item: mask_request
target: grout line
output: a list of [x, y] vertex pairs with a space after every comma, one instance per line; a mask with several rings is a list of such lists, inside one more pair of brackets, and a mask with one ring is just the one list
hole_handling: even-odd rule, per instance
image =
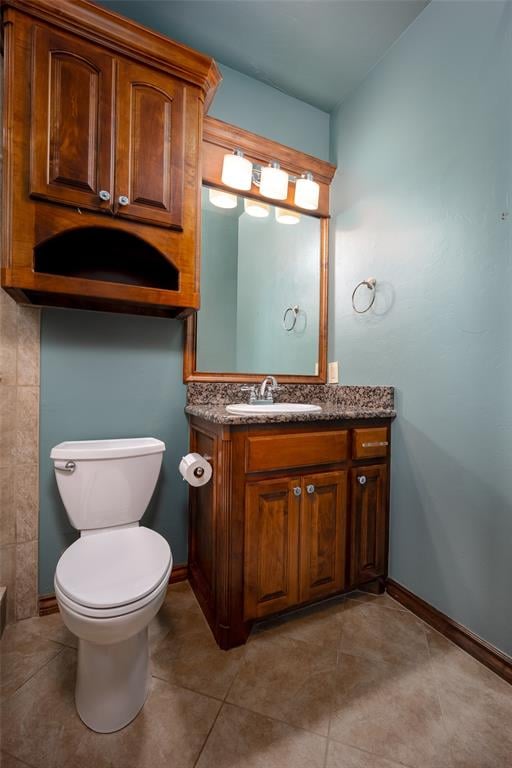
[[[63, 653], [65, 647], [58, 644], [54, 643], [58, 648], [57, 652], [50, 658], [41, 666], [36, 670], [25, 680], [10, 694], [3, 699], [6, 701], [17, 695], [20, 690], [38, 674], [60, 655]], [[55, 641], [47, 641], [52, 643]]]
[[366, 748], [335, 739], [329, 739], [333, 742], [349, 748], [363, 753], [370, 756], [374, 759], [387, 761], [403, 768], [414, 768], [411, 764], [407, 764], [403, 762], [398, 759], [385, 756], [380, 753], [372, 752]]
[[199, 751], [196, 759], [193, 764], [193, 768], [197, 765], [204, 750], [208, 740], [216, 724], [220, 714], [224, 706], [224, 702], [222, 702], [219, 708], [210, 728], [207, 734]]
[[443, 729], [446, 735], [449, 753], [453, 763], [453, 751], [450, 738], [444, 709], [442, 703], [438, 682], [437, 674], [434, 670], [433, 659], [430, 645], [426, 628], [429, 627], [426, 623], [422, 622], [424, 624], [423, 629], [427, 645], [428, 651], [429, 664], [436, 696], [440, 710], [443, 727]]
[[22, 760], [18, 757], [10, 752], [2, 748], [0, 751], [0, 756], [2, 753], [14, 759], [22, 764], [23, 765], [28, 767], [26, 768], [34, 768], [36, 767], [31, 764], [27, 763], [26, 761]]
[[224, 699], [218, 697], [186, 686], [180, 683], [181, 684], [174, 683], [152, 672], [151, 675], [152, 677], [173, 687], [182, 689], [189, 692], [199, 695], [220, 703], [224, 703]]

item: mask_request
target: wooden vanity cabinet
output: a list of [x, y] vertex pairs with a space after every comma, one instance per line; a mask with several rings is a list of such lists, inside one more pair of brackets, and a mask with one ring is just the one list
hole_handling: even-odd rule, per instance
[[365, 443], [380, 443], [365, 450], [365, 460], [355, 458], [362, 432], [369, 429], [368, 421], [322, 422], [227, 426], [192, 417], [190, 449], [208, 457], [213, 467], [212, 480], [204, 487], [190, 489], [189, 566], [190, 581], [219, 645], [226, 649], [245, 642], [253, 622], [361, 586], [381, 592], [387, 574], [389, 447], [390, 420], [374, 420], [379, 440], [363, 435]]
[[2, 285], [17, 301], [42, 305], [66, 306], [181, 317], [199, 307], [199, 230], [201, 176], [200, 159], [204, 110], [221, 79], [214, 60], [84, 0], [2, 0], [4, 59], [4, 162], [2, 228]]

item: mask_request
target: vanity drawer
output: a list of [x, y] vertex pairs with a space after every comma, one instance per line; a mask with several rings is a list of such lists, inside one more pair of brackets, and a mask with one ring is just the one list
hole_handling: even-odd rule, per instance
[[269, 435], [248, 437], [246, 444], [246, 473], [336, 463], [347, 460], [348, 446], [348, 430], [331, 430], [329, 431], [308, 432], [279, 435]]
[[387, 427], [381, 428], [353, 429], [353, 438], [352, 457], [355, 459], [360, 459], [386, 457], [389, 452], [389, 437]]

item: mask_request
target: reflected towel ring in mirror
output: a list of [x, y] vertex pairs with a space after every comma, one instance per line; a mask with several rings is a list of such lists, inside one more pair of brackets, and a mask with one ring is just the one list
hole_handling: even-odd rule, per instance
[[[295, 328], [299, 311], [300, 310], [299, 305], [295, 305], [287, 307], [284, 313], [282, 323], [285, 331], [290, 332]], [[292, 313], [293, 317], [289, 319], [287, 319], [290, 312]]]
[[[366, 280], [364, 280], [359, 283], [356, 286], [352, 294], [352, 305], [355, 312], [359, 314], [363, 314], [369, 311], [373, 305], [375, 300], [376, 292], [376, 282], [377, 282], [375, 278], [369, 278]], [[372, 296], [370, 301], [367, 307], [363, 309], [358, 309], [355, 304], [355, 299], [356, 293], [361, 286], [365, 286], [372, 292]]]

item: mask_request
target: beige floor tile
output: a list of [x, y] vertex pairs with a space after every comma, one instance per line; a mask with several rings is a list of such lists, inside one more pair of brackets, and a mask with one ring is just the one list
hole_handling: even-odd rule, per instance
[[339, 665], [336, 682], [336, 694], [330, 728], [330, 737], [347, 745], [357, 747], [382, 757], [416, 768], [448, 768], [452, 765], [449, 746], [432, 673], [429, 664], [414, 666], [378, 662], [365, 658], [342, 654]]
[[153, 678], [151, 692], [142, 711], [130, 725], [115, 734], [97, 734], [91, 731], [80, 721], [74, 706], [76, 655], [72, 649], [64, 649], [62, 653], [45, 667], [25, 685], [6, 703], [3, 713], [4, 738], [3, 745], [9, 753], [37, 768], [149, 768], [171, 765], [175, 768], [192, 768], [220, 707], [219, 701], [171, 686]]
[[179, 685], [223, 700], [237, 673], [245, 649], [241, 648], [224, 651], [219, 649], [202, 614], [193, 610], [174, 610], [170, 600], [165, 610], [170, 628], [164, 639], [160, 641], [152, 655], [152, 671], [155, 676], [175, 685]]
[[62, 622], [61, 614], [58, 612], [47, 616], [30, 618], [18, 623], [18, 625], [24, 628], [29, 632], [42, 638], [56, 642], [69, 647], [76, 648], [78, 644], [78, 640], [76, 636], [72, 634]]
[[339, 643], [341, 627], [340, 618], [345, 606], [345, 599], [332, 600], [288, 615], [279, 619], [270, 620], [256, 626], [249, 640], [251, 642], [262, 637], [284, 637], [299, 640], [323, 647], [328, 646], [337, 647]]
[[221, 705], [218, 701], [153, 678], [151, 691], [142, 711], [132, 723], [122, 730], [112, 734], [102, 735], [89, 732], [77, 751], [65, 768], [156, 768], [160, 767], [193, 768]]
[[267, 638], [263, 636], [247, 645], [245, 654], [240, 670], [227, 697], [229, 702], [298, 727], [314, 732], [323, 736], [327, 735], [332, 702], [333, 684], [337, 654], [334, 648], [325, 648], [293, 639], [282, 637]]
[[74, 706], [74, 692], [76, 661], [76, 653], [70, 649], [63, 649], [59, 655], [43, 668], [10, 698], [4, 704], [2, 712], [3, 738], [3, 747], [11, 754], [37, 768], [56, 768], [64, 765], [66, 760], [79, 749], [81, 740], [87, 735], [87, 730], [78, 718]]
[[63, 650], [62, 646], [30, 632], [28, 628], [24, 626], [25, 622], [21, 622], [8, 626], [4, 632], [0, 645], [1, 663], [0, 677], [2, 699], [10, 696], [42, 667]]
[[340, 647], [342, 652], [371, 659], [403, 664], [428, 664], [429, 653], [424, 624], [411, 614], [407, 612], [383, 609], [376, 604], [347, 601], [347, 606], [341, 617], [341, 638]]
[[182, 617], [185, 616], [189, 617], [191, 613], [197, 617], [200, 624], [204, 625], [205, 621], [190, 585], [186, 582], [181, 582], [170, 586], [165, 600], [159, 612], [149, 626], [150, 647], [153, 653], [171, 630], [175, 630], [183, 624]]
[[23, 762], [12, 756], [2, 751], [0, 753], [0, 764], [1, 768], [27, 768], [28, 764]]
[[344, 745], [338, 742], [330, 741], [329, 743], [326, 764], [325, 768], [403, 768], [403, 763], [401, 764], [379, 757], [368, 752]]
[[197, 764], [197, 768], [322, 768], [325, 754], [325, 739], [321, 737], [260, 715], [225, 704], [214, 726]]
[[378, 606], [401, 611], [408, 612], [406, 608], [397, 601], [393, 599], [390, 595], [386, 593], [379, 595], [356, 590], [355, 591], [347, 594], [346, 598], [357, 601], [357, 602], [372, 603], [378, 605]]
[[433, 667], [442, 709], [452, 748], [453, 761], [456, 768], [509, 768], [512, 764], [512, 686], [433, 630], [427, 629]]

